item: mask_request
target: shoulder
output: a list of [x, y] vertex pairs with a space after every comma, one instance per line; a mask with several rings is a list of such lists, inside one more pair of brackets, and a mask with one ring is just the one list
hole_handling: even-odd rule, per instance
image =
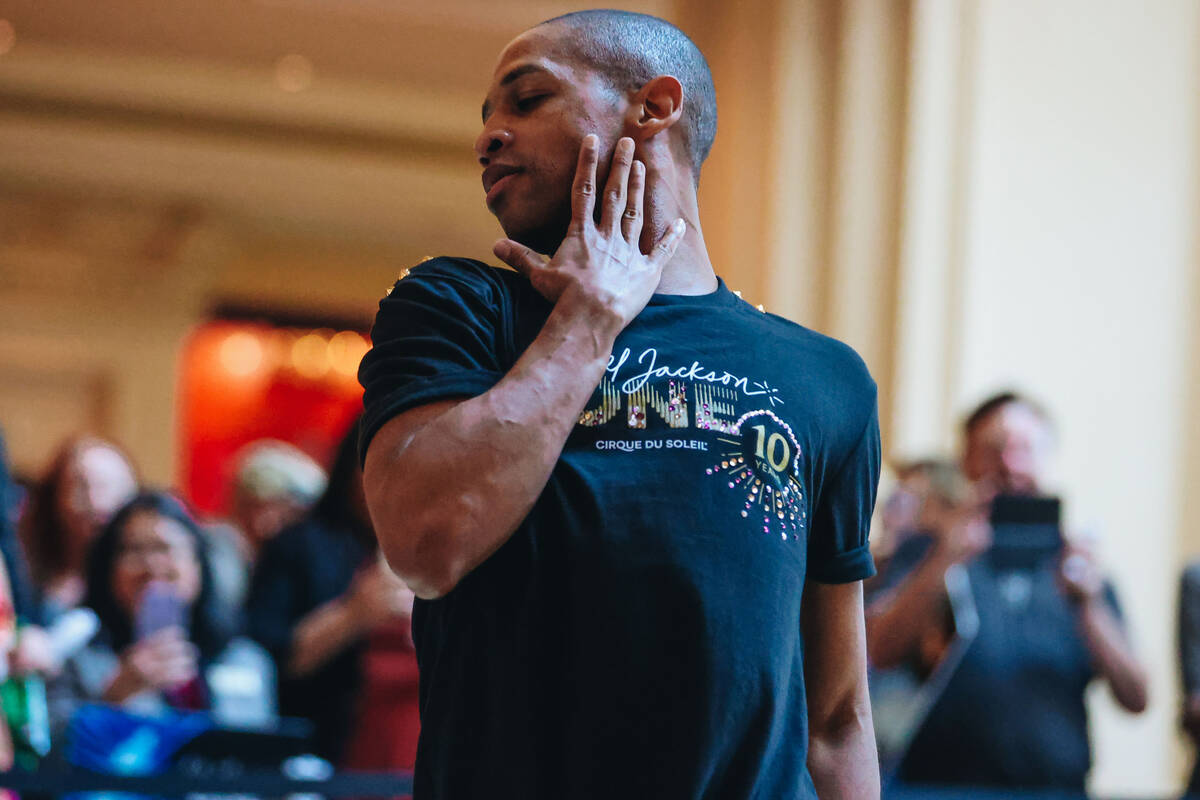
[[743, 305], [751, 313], [759, 314], [770, 331], [772, 346], [781, 362], [791, 365], [798, 379], [812, 388], [812, 396], [834, 416], [846, 415], [859, 420], [863, 424], [876, 411], [877, 387], [866, 363], [856, 350], [846, 343], [769, 312], [760, 312], [747, 305]]
[[523, 281], [519, 274], [511, 270], [490, 265], [474, 259], [448, 256], [439, 256], [426, 259], [414, 266], [403, 270], [385, 297], [383, 303], [403, 286], [441, 287], [445, 291], [468, 292], [494, 301], [512, 294], [520, 288], [519, 284]]

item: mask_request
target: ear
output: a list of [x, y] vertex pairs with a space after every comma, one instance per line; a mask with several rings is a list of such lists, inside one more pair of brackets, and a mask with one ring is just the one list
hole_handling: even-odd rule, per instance
[[674, 76], [660, 75], [650, 80], [640, 89], [631, 102], [626, 120], [626, 135], [631, 136], [638, 144], [673, 127], [682, 116], [684, 98], [682, 85]]

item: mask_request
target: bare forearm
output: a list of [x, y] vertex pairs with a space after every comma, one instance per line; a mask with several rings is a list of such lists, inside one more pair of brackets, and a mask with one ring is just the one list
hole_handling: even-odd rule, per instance
[[421, 598], [438, 597], [453, 588], [459, 580], [497, 550], [511, 535], [541, 493], [569, 435], [605, 368], [617, 330], [604, 315], [590, 315], [565, 299], [553, 310], [542, 331], [506, 376], [490, 392], [452, 406], [382, 452], [369, 451], [365, 484], [379, 542], [392, 567]]
[[1098, 672], [1109, 684], [1115, 698], [1125, 709], [1135, 713], [1143, 711], [1147, 704], [1147, 679], [1144, 669], [1134, 654], [1117, 620], [1099, 597], [1084, 601], [1079, 610], [1080, 623], [1085, 642]]
[[325, 604], [312, 611], [298, 622], [293, 632], [290, 656], [286, 667], [287, 677], [298, 678], [313, 672], [339, 653], [360, 636], [363, 632], [341, 598]]
[[808, 767], [821, 800], [869, 800], [879, 797], [880, 787], [878, 762], [869, 700], [863, 606], [860, 584], [825, 585], [810, 582], [806, 587], [802, 607], [802, 624], [806, 641], [805, 674], [809, 719]]
[[940, 602], [945, 594], [944, 574], [954, 561], [935, 549], [924, 559], [906, 580], [871, 603], [866, 614], [866, 631], [869, 659], [874, 666], [885, 669], [896, 666], [913, 652], [925, 627], [938, 621], [937, 615]]
[[146, 689], [145, 683], [131, 670], [122, 665], [114, 675], [102, 694], [101, 698], [104, 702], [114, 704], [121, 704], [130, 697]]

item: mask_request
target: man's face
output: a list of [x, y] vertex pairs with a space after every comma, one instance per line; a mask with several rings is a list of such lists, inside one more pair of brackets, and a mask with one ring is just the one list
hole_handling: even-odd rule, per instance
[[1041, 491], [1049, 459], [1051, 435], [1047, 425], [1037, 413], [1024, 404], [1018, 402], [1004, 405], [980, 422], [967, 437], [963, 466], [968, 478], [973, 482], [982, 484], [993, 492], [1005, 494], [1035, 494]]
[[613, 146], [621, 133], [624, 103], [595, 72], [569, 62], [560, 43], [561, 33], [553, 26], [543, 26], [523, 33], [501, 52], [483, 107], [483, 128], [474, 146], [481, 166], [487, 207], [496, 215], [507, 236], [543, 253], [554, 253], [563, 237], [570, 219], [570, 193], [582, 139], [590, 132], [600, 137], [601, 150], [597, 176], [598, 187], [604, 184]]

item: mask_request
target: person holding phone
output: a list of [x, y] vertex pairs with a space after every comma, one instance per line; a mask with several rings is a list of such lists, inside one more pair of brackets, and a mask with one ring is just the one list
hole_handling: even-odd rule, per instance
[[142, 492], [122, 507], [94, 541], [87, 558], [85, 603], [99, 618], [100, 630], [94, 641], [66, 661], [62, 675], [50, 687], [52, 720], [60, 727], [82, 701], [103, 701], [146, 713], [167, 709], [210, 711], [223, 722], [262, 724], [274, 719], [274, 682], [272, 665], [263, 650], [248, 640], [237, 636], [216, 598], [201, 530], [179, 500], [166, 492]]
[[[1091, 762], [1084, 693], [1094, 679], [1105, 681], [1117, 702], [1128, 711], [1139, 714], [1147, 704], [1147, 676], [1128, 639], [1113, 586], [1105, 580], [1093, 550], [1075, 537], [1062, 535], [1057, 501], [1044, 497], [1052, 437], [1051, 420], [1037, 404], [1019, 394], [1003, 393], [984, 401], [967, 417], [963, 430], [962, 469], [976, 491], [973, 504], [965, 506], [965, 524], [952, 525], [925, 555], [911, 560], [907, 574], [894, 578], [895, 590], [876, 614], [894, 612], [897, 603], [920, 609], [919, 594], [933, 586], [944, 592], [930, 574], [942, 575], [951, 563], [964, 563], [979, 621], [977, 631], [958, 666], [915, 736], [900, 766], [900, 779], [911, 784], [943, 784], [1066, 789], [1082, 793]], [[879, 633], [874, 655], [886, 662], [897, 657], [896, 642], [915, 641], [905, 630], [919, 630], [930, 621], [916, 613], [890, 616], [895, 626]], [[981, 537], [980, 522], [989, 528]]]

